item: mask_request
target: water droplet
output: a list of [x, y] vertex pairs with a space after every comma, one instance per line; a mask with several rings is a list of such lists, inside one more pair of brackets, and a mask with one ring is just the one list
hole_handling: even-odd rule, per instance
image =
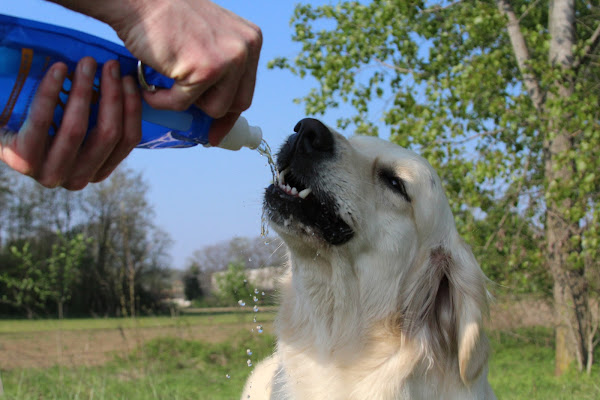
[[254, 316], [253, 321], [255, 324], [257, 322], [256, 317], [257, 316]]
[[240, 300], [239, 299], [238, 304], [243, 307], [243, 306], [247, 305], [246, 304], [244, 300]]
[[252, 260], [251, 256], [250, 258], [249, 256], [248, 261], [251, 262]]
[[251, 349], [247, 349], [246, 352], [248, 356], [252, 355], [252, 353]]
[[247, 361], [248, 368], [249, 367], [253, 366], [252, 365], [252, 362], [249, 358]]
[[257, 328], [258, 333], [262, 333], [263, 332], [263, 328], [262, 325], [257, 325], [256, 330]]
[[254, 312], [258, 312], [259, 311], [259, 307], [256, 305], [254, 305], [253, 310]]
[[262, 293], [262, 296], [266, 295], [265, 294], [264, 290]]
[[230, 374], [226, 374], [226, 378], [229, 379], [231, 378]]
[[258, 302], [258, 298], [255, 296], [253, 296], [253, 300], [254, 302]]
[[258, 294], [259, 292], [259, 290], [255, 288], [254, 291], [255, 294]]

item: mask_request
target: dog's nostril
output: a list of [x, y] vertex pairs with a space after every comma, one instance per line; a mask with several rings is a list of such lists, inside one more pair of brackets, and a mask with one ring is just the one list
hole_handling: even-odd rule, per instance
[[307, 153], [316, 152], [333, 152], [334, 142], [333, 136], [330, 130], [323, 123], [316, 119], [310, 118], [305, 118], [298, 122], [294, 128], [294, 131], [297, 132], [297, 148], [302, 150]]

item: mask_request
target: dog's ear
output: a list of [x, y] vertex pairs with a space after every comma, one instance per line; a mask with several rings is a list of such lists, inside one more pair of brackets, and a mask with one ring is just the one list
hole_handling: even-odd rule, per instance
[[436, 298], [436, 317], [439, 328], [446, 332], [457, 351], [460, 376], [465, 385], [470, 385], [480, 374], [485, 366], [489, 355], [489, 346], [482, 325], [483, 314], [487, 312], [487, 300], [486, 279], [469, 247], [461, 239], [457, 239], [455, 244], [447, 248], [439, 248], [431, 252], [431, 262], [433, 267], [441, 269], [444, 273]]
[[455, 244], [439, 246], [424, 253], [411, 272], [410, 284], [405, 289], [405, 302], [402, 308], [402, 328], [406, 334], [420, 337], [427, 342], [431, 358], [436, 360], [443, 368], [446, 361], [454, 359], [457, 355], [460, 378], [466, 385], [470, 385], [481, 373], [486, 364], [488, 356], [488, 342], [482, 330], [482, 318], [487, 309], [487, 292], [485, 286], [485, 277], [468, 246], [458, 239]]

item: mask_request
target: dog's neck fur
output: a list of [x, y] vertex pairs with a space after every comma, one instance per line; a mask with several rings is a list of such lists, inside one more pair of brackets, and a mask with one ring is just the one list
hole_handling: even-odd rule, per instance
[[[398, 312], [398, 304], [376, 304], [372, 298], [395, 298], [391, 296], [371, 295], [371, 290], [388, 291], [397, 294], [404, 289], [400, 284], [406, 276], [397, 272], [393, 277], [379, 277], [371, 281], [380, 283], [377, 287], [365, 280], [370, 277], [360, 276], [360, 268], [340, 253], [330, 256], [325, 252], [308, 259], [294, 254], [290, 262], [290, 273], [282, 283], [282, 302], [276, 325], [279, 339], [278, 350], [284, 366], [293, 364], [295, 371], [302, 370], [307, 374], [327, 373], [335, 377], [334, 381], [343, 383], [341, 387], [329, 388], [303, 387], [298, 389], [306, 392], [298, 398], [373, 398], [373, 393], [359, 393], [352, 389], [356, 381], [370, 382], [356, 387], [378, 387], [378, 398], [385, 399], [439, 398], [441, 387], [458, 387], [447, 382], [451, 380], [461, 382], [457, 371], [448, 365], [436, 365], [427, 336], [418, 334], [409, 338], [402, 330], [402, 322]], [[421, 397], [411, 394], [411, 387], [424, 387], [410, 382], [418, 380], [426, 382], [431, 391]], [[342, 397], [338, 394], [330, 396], [336, 390], [346, 391], [347, 397]], [[444, 362], [457, 363], [456, 357], [448, 357]], [[414, 256], [404, 261], [408, 264], [417, 262]], [[411, 268], [407, 265], [404, 274], [411, 274]], [[379, 271], [369, 271], [370, 275]], [[459, 393], [458, 399], [465, 393]]]
[[338, 265], [332, 262], [333, 258], [317, 253], [311, 261], [304, 264], [300, 261], [290, 262], [291, 275], [282, 289], [285, 293], [281, 311], [282, 315], [289, 315], [291, 318], [280, 319], [278, 326], [280, 338], [296, 343], [305, 343], [309, 347], [317, 349], [319, 358], [347, 358], [348, 349], [356, 349], [365, 333], [365, 321], [363, 317], [359, 284], [355, 270], [347, 260], [337, 258], [338, 263], [342, 262], [347, 265]]

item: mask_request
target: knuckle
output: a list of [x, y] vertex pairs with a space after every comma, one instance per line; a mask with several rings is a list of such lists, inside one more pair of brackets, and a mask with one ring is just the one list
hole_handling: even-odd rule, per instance
[[261, 29], [255, 24], [249, 21], [249, 25], [250, 28], [247, 40], [249, 47], [259, 50], [261, 49], [263, 42], [263, 35]]
[[62, 187], [68, 190], [73, 191], [78, 191], [83, 189], [87, 186], [88, 182], [88, 180], [84, 178], [76, 178], [78, 179], [73, 179], [66, 182], [62, 184]]
[[211, 117], [217, 119], [224, 117], [227, 113], [228, 109], [224, 105], [218, 104], [213, 101], [202, 101], [200, 107], [203, 111]]
[[201, 71], [202, 81], [213, 82], [219, 80], [228, 62], [221, 57], [217, 58], [215, 57], [212, 62], [205, 64]]
[[103, 143], [116, 143], [119, 141], [120, 135], [121, 130], [115, 126], [107, 126], [104, 124], [98, 125], [98, 130], [97, 135], [102, 139]]
[[245, 98], [239, 98], [235, 100], [234, 101], [231, 107], [232, 110], [240, 111], [244, 111], [250, 108], [250, 107], [252, 103], [252, 98], [248, 98], [244, 97]]
[[61, 179], [52, 175], [48, 175], [50, 176], [44, 176], [37, 179], [38, 183], [40, 184], [46, 188], [52, 189], [58, 187], [61, 183]]
[[85, 136], [86, 132], [85, 128], [79, 126], [67, 124], [68, 125], [63, 125], [59, 128], [58, 137], [63, 142], [65, 146], [74, 150], [79, 148]]

